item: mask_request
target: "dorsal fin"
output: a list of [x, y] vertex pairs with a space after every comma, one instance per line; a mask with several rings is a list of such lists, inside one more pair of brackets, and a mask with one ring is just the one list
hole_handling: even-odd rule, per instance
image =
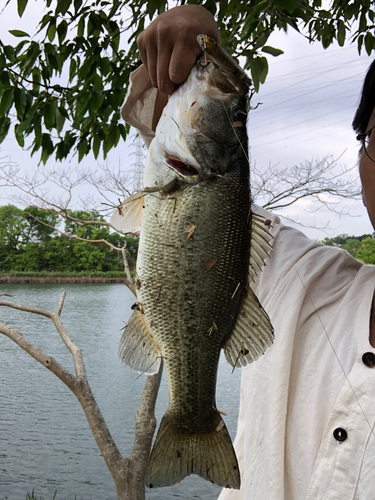
[[[274, 333], [272, 325], [269, 318], [249, 284], [247, 291], [243, 299], [233, 330], [229, 339], [224, 346], [224, 353], [227, 360], [233, 367], [245, 366], [263, 355], [269, 346], [273, 343]], [[253, 213], [251, 215], [251, 243], [249, 269], [248, 281], [254, 281], [255, 277], [263, 268], [272, 248], [271, 244], [273, 237], [269, 231], [268, 227], [271, 221], [260, 215]]]
[[272, 248], [271, 244], [273, 237], [269, 231], [267, 224], [271, 222], [264, 217], [255, 213], [251, 213], [251, 247], [250, 252], [249, 275], [249, 281], [254, 281], [254, 279], [263, 268], [265, 264], [265, 259], [269, 257], [270, 252]]

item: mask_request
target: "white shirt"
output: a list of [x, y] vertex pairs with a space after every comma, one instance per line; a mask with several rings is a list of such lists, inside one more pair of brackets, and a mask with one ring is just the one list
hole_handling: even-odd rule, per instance
[[[241, 398], [237, 435], [234, 443], [240, 466], [242, 484], [240, 490], [223, 490], [219, 500], [369, 500], [375, 498], [375, 444], [373, 427], [375, 422], [375, 368], [369, 368], [362, 360], [363, 353], [372, 353], [375, 361], [375, 351], [369, 343], [369, 322], [375, 283], [375, 267], [363, 265], [341, 249], [325, 246], [310, 240], [297, 230], [274, 222], [272, 230], [275, 236], [274, 249], [265, 269], [258, 278], [253, 288], [263, 306], [268, 313], [275, 329], [275, 343], [261, 359], [242, 369]], [[340, 442], [334, 436], [335, 429], [344, 429], [348, 437]], [[271, 218], [270, 214], [261, 209], [257, 211]]]
[[[280, 224], [278, 218], [254, 206], [257, 212], [272, 220], [272, 232], [275, 238], [274, 248], [263, 272], [259, 275], [253, 288], [272, 321], [275, 331], [275, 342], [262, 358], [242, 370], [241, 397], [237, 435], [234, 443], [241, 471], [241, 490], [223, 490], [219, 500], [375, 500], [375, 351], [369, 343], [369, 322], [375, 283], [375, 267], [363, 265], [344, 251], [333, 247], [326, 247], [305, 237], [301, 232]], [[141, 67], [130, 76], [132, 81], [122, 111], [123, 119], [139, 129], [147, 145], [154, 135], [151, 126], [156, 90], [152, 89], [145, 69]], [[366, 352], [374, 357], [374, 368], [367, 367], [361, 359]]]

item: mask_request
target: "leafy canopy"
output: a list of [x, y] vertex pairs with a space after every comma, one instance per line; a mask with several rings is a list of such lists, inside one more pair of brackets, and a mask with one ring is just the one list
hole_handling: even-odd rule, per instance
[[[30, 206], [22, 210], [12, 204], [0, 206], [0, 272], [24, 271], [72, 272], [95, 271], [101, 272], [118, 271], [123, 270], [123, 264], [121, 251], [116, 251], [103, 243], [94, 243], [74, 238], [75, 236], [88, 240], [105, 239], [120, 250], [126, 243], [129, 266], [134, 269], [138, 248], [138, 239], [129, 235], [124, 236], [114, 232], [110, 233], [108, 227], [97, 224], [82, 226], [62, 218], [57, 214], [43, 209]], [[84, 211], [68, 211], [69, 217], [86, 220], [102, 221], [97, 213], [91, 213]], [[60, 233], [54, 228], [63, 226], [65, 234]]]
[[[0, 40], [0, 144], [12, 129], [20, 147], [24, 147], [26, 138], [31, 146], [31, 155], [39, 151], [41, 160], [44, 164], [53, 154], [57, 160], [64, 160], [70, 153], [77, 153], [79, 161], [91, 151], [97, 159], [101, 149], [104, 159], [108, 152], [127, 136], [128, 127], [120, 121], [119, 109], [124, 98], [130, 72], [140, 64], [135, 39], [148, 22], [167, 8], [165, 0], [60, 0], [56, 2], [44, 0], [45, 12], [35, 33], [28, 33], [15, 29], [8, 30], [15, 38], [15, 45], [7, 45]], [[266, 54], [277, 56], [283, 52], [266, 44], [273, 30], [286, 30], [290, 27], [307, 35], [311, 41], [319, 41], [325, 49], [336, 39], [341, 47], [349, 34], [360, 52], [364, 46], [369, 55], [375, 47], [375, 39], [372, 33], [375, 17], [373, 3], [369, 0], [331, 0], [329, 10], [325, 10], [321, 0], [225, 0], [218, 2], [211, 0], [193, 0], [186, 3], [199, 3], [215, 15], [221, 31], [224, 48], [233, 56], [246, 56], [246, 68], [250, 69], [256, 90], [265, 81], [268, 70]], [[8, 0], [7, 4], [17, 1], [18, 14], [21, 18], [27, 12], [28, 0]], [[177, 0], [174, 4], [184, 4], [185, 0]]]

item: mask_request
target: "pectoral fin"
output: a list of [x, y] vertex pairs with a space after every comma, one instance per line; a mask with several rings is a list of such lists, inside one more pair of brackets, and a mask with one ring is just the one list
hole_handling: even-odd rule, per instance
[[141, 226], [143, 214], [144, 204], [145, 203], [144, 198], [147, 194], [159, 192], [166, 193], [174, 190], [179, 184], [179, 180], [175, 179], [174, 180], [165, 185], [161, 186], [146, 187], [141, 191], [140, 191], [126, 199], [122, 204], [117, 207], [110, 220], [110, 222], [116, 229], [121, 231], [124, 233], [138, 233]]
[[141, 225], [144, 205], [144, 197], [147, 193], [143, 192], [139, 192], [125, 200], [116, 210], [111, 217], [110, 222], [116, 229], [126, 233], [136, 233], [139, 229]]
[[125, 329], [119, 345], [119, 356], [123, 363], [139, 373], [150, 375], [157, 373], [159, 369], [161, 356], [159, 347], [154, 338], [146, 321], [144, 314], [140, 311], [136, 310], [131, 317]]

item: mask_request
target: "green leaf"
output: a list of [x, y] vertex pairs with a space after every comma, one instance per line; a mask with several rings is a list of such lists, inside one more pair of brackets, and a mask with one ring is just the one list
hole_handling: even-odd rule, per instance
[[50, 43], [45, 43], [44, 48], [45, 48], [45, 52], [50, 55], [55, 55], [56, 53], [56, 51], [55, 46]]
[[56, 10], [56, 14], [61, 13], [63, 16], [67, 12], [70, 6], [71, 2], [71, 0], [58, 0]]
[[47, 60], [51, 67], [57, 71], [55, 72], [59, 72], [60, 68], [58, 61], [58, 59], [52, 54], [47, 54]]
[[55, 102], [51, 101], [45, 104], [44, 109], [44, 122], [47, 129], [50, 130], [55, 126], [56, 120], [56, 106]]
[[54, 40], [56, 32], [56, 19], [54, 18], [50, 23], [47, 31], [47, 35], [49, 42], [52, 42]]
[[259, 69], [259, 80], [262, 85], [265, 81], [268, 73], [268, 63], [267, 58], [263, 57], [261, 57], [256, 59], [256, 64], [258, 65]]
[[19, 133], [17, 130], [18, 126], [16, 123], [14, 130], [15, 134], [15, 137], [20, 147], [23, 148], [24, 146], [24, 138], [23, 133]]
[[17, 0], [17, 8], [19, 17], [22, 17], [23, 14], [27, 4], [28, 0]]
[[357, 40], [357, 43], [358, 53], [361, 54], [362, 47], [364, 40], [364, 35], [360, 35]]
[[64, 20], [63, 19], [57, 28], [59, 43], [61, 45], [65, 38], [66, 37], [67, 29], [68, 26], [66, 21]]
[[26, 94], [24, 89], [22, 88], [16, 88], [15, 91], [14, 97], [14, 101], [17, 113], [18, 118], [21, 122], [22, 120], [25, 112], [26, 106]]
[[60, 110], [61, 109], [60, 107], [56, 107], [56, 129], [58, 134], [60, 135], [63, 129], [63, 128], [65, 121], [65, 115], [64, 117]]
[[73, 80], [76, 74], [77, 64], [75, 59], [73, 58], [72, 58], [70, 63], [69, 74], [69, 82], [71, 83]]
[[340, 19], [337, 24], [337, 39], [339, 46], [343, 46], [345, 42], [346, 34], [346, 30], [344, 22]]
[[78, 146], [78, 162], [81, 162], [87, 151], [88, 147], [87, 139], [85, 138], [83, 139], [81, 139], [80, 143]]
[[275, 57], [276, 57], [284, 53], [281, 49], [279, 49], [269, 46], [265, 46], [261, 49], [262, 51], [263, 52], [268, 53]]
[[94, 137], [93, 142], [93, 147], [92, 145], [93, 152], [95, 159], [97, 159], [99, 154], [101, 142], [101, 139], [99, 135], [97, 133]]
[[4, 118], [0, 118], [0, 145], [6, 137], [8, 133], [10, 126], [11, 123], [10, 118], [6, 117], [2, 117]]
[[27, 33], [21, 30], [9, 30], [9, 33], [16, 37], [26, 37], [30, 38], [30, 35]]
[[128, 123], [125, 127], [125, 125], [121, 123], [118, 124], [120, 125], [118, 125], [121, 136], [124, 141], [128, 138], [127, 137], [129, 131], [129, 127]]
[[35, 140], [35, 144], [41, 145], [42, 135], [42, 128], [40, 116], [38, 116], [38, 119], [34, 129]]
[[98, 64], [100, 71], [103, 76], [107, 76], [111, 71], [112, 70], [112, 66], [111, 62], [108, 57], [104, 57], [99, 59]]
[[79, 19], [77, 31], [77, 36], [79, 37], [83, 37], [85, 28], [85, 19], [83, 16]]
[[294, 10], [296, 6], [295, 0], [278, 0], [278, 4], [279, 4], [281, 8], [286, 10], [290, 13], [292, 13]]
[[105, 97], [101, 92], [94, 92], [96, 91], [92, 92], [92, 96], [90, 104], [90, 109], [92, 109], [95, 113], [99, 110], [102, 105], [104, 101]]
[[40, 83], [41, 77], [39, 68], [35, 67], [33, 69], [32, 75], [33, 85], [33, 89], [37, 91], [41, 90], [40, 89]]
[[42, 161], [44, 165], [53, 152], [54, 148], [50, 135], [46, 133], [43, 133], [42, 136], [41, 144], [42, 148], [41, 161]]
[[5, 68], [6, 64], [6, 60], [4, 54], [0, 53], [0, 71], [1, 73], [4, 68]]
[[15, 51], [13, 47], [9, 45], [5, 46], [4, 47], [4, 53], [7, 59], [12, 63], [16, 63], [16, 60]]
[[91, 92], [86, 91], [81, 94], [77, 99], [77, 101], [75, 115], [74, 119], [76, 123], [77, 123], [81, 122], [83, 117], [87, 110], [89, 105], [89, 101], [91, 97]]
[[2, 96], [0, 104], [0, 117], [5, 116], [13, 105], [14, 95], [14, 88], [6, 89]]
[[366, 31], [367, 26], [367, 22], [365, 13], [362, 11], [360, 18], [359, 29], [360, 32], [362, 32]]
[[74, 4], [75, 14], [79, 13], [78, 12], [78, 11], [82, 5], [82, 0], [74, 0]]
[[159, 0], [149, 0], [147, 3], [147, 10], [149, 17], [150, 20], [152, 20], [157, 8], [158, 8], [159, 4]]
[[84, 63], [81, 67], [78, 72], [78, 77], [81, 79], [86, 79], [95, 68], [94, 59], [93, 57], [88, 57]]
[[250, 67], [253, 81], [256, 92], [260, 91], [259, 90], [260, 83], [264, 83], [265, 80], [268, 73], [268, 60], [264, 57], [258, 57], [250, 60]]
[[367, 32], [365, 36], [365, 46], [367, 54], [370, 56], [374, 47], [374, 38], [370, 32]]

